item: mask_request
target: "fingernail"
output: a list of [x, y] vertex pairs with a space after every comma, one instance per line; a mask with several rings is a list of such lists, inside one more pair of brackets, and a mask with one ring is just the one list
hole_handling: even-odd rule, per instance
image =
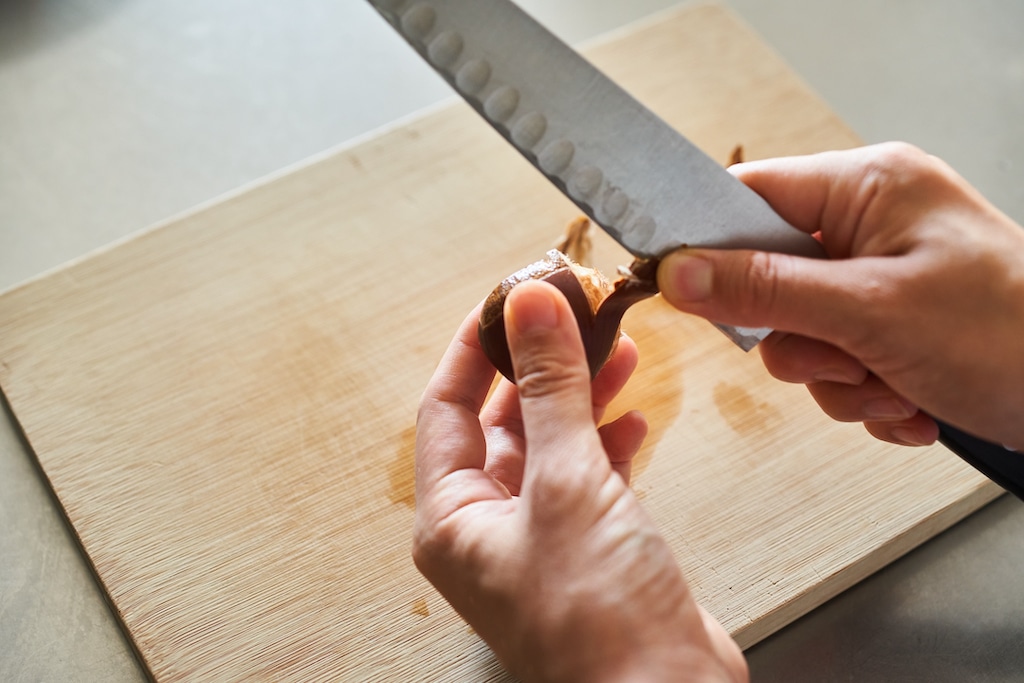
[[915, 430], [905, 427], [896, 427], [891, 430], [890, 435], [893, 439], [905, 445], [912, 446], [925, 446], [930, 445], [931, 441], [925, 440]]
[[506, 323], [512, 331], [518, 334], [523, 334], [533, 331], [541, 331], [553, 329], [558, 326], [558, 312], [553, 295], [553, 288], [532, 282], [524, 282], [513, 289], [506, 301], [507, 309], [505, 313]]
[[663, 295], [671, 301], [690, 302], [696, 303], [708, 300], [711, 296], [713, 275], [711, 262], [703, 258], [694, 256], [684, 251], [675, 253], [666, 258], [662, 265], [666, 275], [659, 278], [659, 284]]
[[911, 417], [917, 410], [916, 406], [897, 398], [887, 398], [889, 397], [870, 400], [865, 402], [862, 407], [863, 412], [866, 418], [874, 420], [896, 420], [905, 419]]

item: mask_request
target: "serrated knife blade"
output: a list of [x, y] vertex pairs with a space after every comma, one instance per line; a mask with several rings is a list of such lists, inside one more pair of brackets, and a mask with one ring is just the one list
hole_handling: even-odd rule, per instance
[[[637, 258], [659, 257], [678, 247], [745, 248], [821, 257], [820, 243], [780, 218], [763, 199], [509, 0], [368, 0], [400, 35], [497, 131], [587, 215]], [[739, 345], [748, 351], [771, 330], [718, 326]]]

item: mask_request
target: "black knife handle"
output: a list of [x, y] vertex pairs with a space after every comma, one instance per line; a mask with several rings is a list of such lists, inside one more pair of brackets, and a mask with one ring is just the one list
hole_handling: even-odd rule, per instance
[[1000, 445], [980, 439], [942, 422], [937, 420], [940, 433], [939, 438], [940, 442], [990, 479], [1024, 501], [1024, 453], [1017, 452]]

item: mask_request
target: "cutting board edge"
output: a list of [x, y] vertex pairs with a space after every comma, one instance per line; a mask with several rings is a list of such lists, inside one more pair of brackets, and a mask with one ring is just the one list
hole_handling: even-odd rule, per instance
[[23, 448], [27, 453], [34, 469], [42, 481], [47, 494], [74, 544], [91, 577], [95, 582], [102, 599], [117, 623], [118, 629], [139, 665], [140, 669], [150, 681], [155, 681], [140, 646], [135, 640], [115, 603], [111, 592], [102, 578], [101, 573], [88, 552], [72, 520], [33, 445], [6, 394], [0, 385], [0, 413], [4, 413]]
[[972, 491], [890, 539], [832, 576], [828, 581], [823, 581], [790, 601], [765, 614], [757, 623], [749, 623], [730, 634], [745, 651], [771, 636], [924, 544], [969, 516], [1005, 495], [1006, 491], [990, 480], [981, 479]]

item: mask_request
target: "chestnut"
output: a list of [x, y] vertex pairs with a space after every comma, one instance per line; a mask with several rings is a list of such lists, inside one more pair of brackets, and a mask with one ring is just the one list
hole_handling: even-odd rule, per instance
[[637, 259], [627, 268], [619, 268], [621, 278], [612, 283], [596, 269], [580, 265], [557, 249], [551, 249], [545, 258], [523, 268], [504, 279], [491, 293], [485, 301], [479, 322], [478, 333], [483, 351], [498, 371], [511, 381], [516, 382], [506, 336], [503, 307], [506, 296], [518, 284], [527, 280], [542, 280], [554, 285], [565, 295], [576, 318], [586, 352], [592, 380], [611, 355], [618, 341], [621, 318], [631, 305], [658, 293], [656, 278], [658, 259]]

